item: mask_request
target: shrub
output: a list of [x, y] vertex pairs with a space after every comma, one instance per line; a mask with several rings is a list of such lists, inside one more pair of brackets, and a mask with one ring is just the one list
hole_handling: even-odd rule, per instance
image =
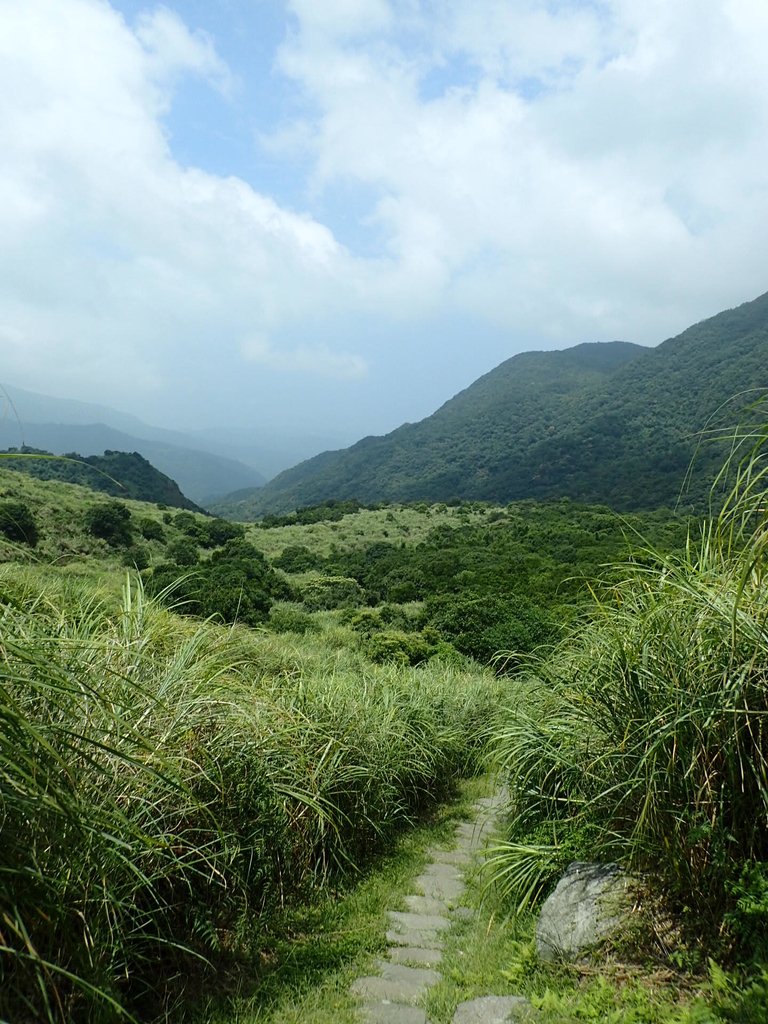
[[166, 563], [155, 570], [149, 585], [152, 593], [161, 594], [166, 601], [183, 613], [207, 617], [215, 616], [227, 622], [239, 622], [252, 626], [264, 623], [274, 600], [289, 600], [294, 596], [286, 581], [271, 568], [261, 552], [243, 540], [232, 540], [213, 553], [210, 560], [200, 563], [192, 569], [176, 563]]
[[203, 547], [210, 548], [221, 546], [231, 540], [241, 539], [245, 537], [245, 527], [241, 524], [217, 518], [213, 518], [202, 522], [196, 522], [196, 531], [200, 543]]
[[92, 506], [86, 511], [85, 518], [86, 529], [93, 536], [104, 540], [112, 547], [129, 546], [132, 542], [133, 537], [132, 532], [131, 513], [127, 506], [118, 501], [109, 501]]
[[529, 653], [551, 637], [553, 627], [543, 612], [519, 594], [504, 598], [488, 594], [480, 595], [468, 591], [461, 594], [441, 596], [426, 602], [421, 619], [434, 628], [460, 652], [486, 664], [496, 661], [499, 666], [508, 669], [517, 664], [521, 655]]
[[163, 541], [165, 538], [165, 532], [162, 525], [158, 520], [145, 516], [138, 519], [137, 524], [138, 529], [145, 540], [150, 540]]
[[182, 537], [168, 545], [166, 549], [166, 555], [169, 561], [181, 567], [188, 567], [196, 565], [199, 559], [199, 555], [197, 545], [191, 537]]
[[342, 621], [346, 622], [354, 631], [364, 637], [370, 637], [384, 628], [384, 623], [380, 609], [368, 608], [348, 609], [342, 613]]
[[139, 571], [143, 570], [149, 567], [150, 563], [149, 551], [145, 545], [138, 544], [134, 544], [130, 547], [125, 549], [122, 558], [122, 564], [129, 568], [134, 568]]
[[288, 545], [273, 562], [276, 567], [286, 572], [291, 573], [303, 572], [317, 568], [322, 562], [322, 558], [303, 545]]
[[181, 511], [176, 514], [173, 519], [173, 524], [177, 529], [197, 542], [203, 537], [205, 530], [203, 523], [194, 515], [188, 511]]
[[373, 634], [363, 642], [363, 650], [372, 661], [380, 663], [385, 662], [393, 662], [404, 665], [416, 665], [429, 660], [435, 650], [434, 644], [422, 633], [410, 633], [394, 630], [383, 630]]
[[0, 533], [11, 540], [27, 544], [32, 547], [36, 546], [39, 539], [39, 535], [35, 518], [29, 506], [22, 502], [9, 500], [0, 502]]
[[302, 586], [302, 600], [307, 610], [312, 611], [354, 607], [364, 604], [365, 593], [357, 581], [351, 577], [337, 576], [317, 576]]
[[312, 617], [300, 605], [283, 602], [272, 606], [269, 613], [268, 626], [276, 633], [291, 633], [303, 634], [319, 631], [319, 626]]

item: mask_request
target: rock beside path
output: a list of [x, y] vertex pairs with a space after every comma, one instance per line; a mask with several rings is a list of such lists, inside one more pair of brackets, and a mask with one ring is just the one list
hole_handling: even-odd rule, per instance
[[574, 862], [568, 868], [553, 892], [543, 904], [536, 928], [536, 945], [539, 958], [549, 961], [559, 958], [573, 959], [584, 955], [592, 948], [608, 939], [625, 923], [633, 908], [633, 880], [617, 866]]

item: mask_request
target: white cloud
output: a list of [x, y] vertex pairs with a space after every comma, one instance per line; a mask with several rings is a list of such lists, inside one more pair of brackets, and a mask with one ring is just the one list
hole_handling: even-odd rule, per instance
[[[175, 14], [163, 8], [139, 19], [137, 34], [102, 0], [0, 0], [0, 134], [4, 140], [0, 165], [0, 306], [5, 327], [0, 334], [0, 354], [6, 379], [28, 386], [125, 404], [153, 394], [171, 394], [179, 378], [198, 390], [211, 386], [205, 375], [215, 364], [222, 389], [237, 371], [237, 338], [254, 329], [275, 332], [340, 303], [348, 256], [327, 227], [262, 195], [241, 180], [183, 168], [172, 158], [162, 120], [178, 73], [196, 73], [220, 85], [230, 79], [210, 40], [188, 32]], [[348, 374], [352, 357], [343, 355], [337, 369]]]
[[[364, 43], [317, 32], [317, 17], [284, 46], [280, 66], [303, 85], [318, 110], [312, 141], [317, 179], [324, 186], [351, 179], [375, 185], [383, 194], [373, 213], [399, 269], [406, 268], [434, 298], [519, 329], [521, 308], [531, 308], [524, 325], [539, 335], [547, 322], [553, 340], [620, 335], [651, 342], [732, 300], [762, 291], [768, 243], [747, 227], [768, 217], [767, 163], [768, 68], [756, 44], [766, 20], [764, 7], [748, 0], [609, 1], [593, 6], [572, 2], [546, 6], [533, 0], [427, 3], [391, 0], [389, 17], [372, 26]], [[424, 99], [421, 86], [437, 70], [446, 86]], [[408, 27], [407, 45], [397, 30]]]
[[162, 82], [173, 82], [181, 74], [188, 72], [202, 76], [223, 92], [228, 94], [234, 85], [230, 70], [217, 53], [213, 40], [203, 32], [192, 33], [177, 14], [166, 7], [159, 7], [154, 10], [141, 12], [137, 22], [136, 36], [149, 56], [151, 71]]
[[[403, 336], [435, 353], [433, 366], [448, 367], [436, 321], [466, 322], [478, 374], [518, 349], [617, 337], [654, 343], [695, 320], [764, 290], [768, 250], [768, 66], [761, 51], [768, 27], [768, 6], [755, 0], [558, 0], [289, 0], [290, 26], [275, 63], [305, 102], [292, 96], [272, 140], [271, 161], [285, 160], [289, 177], [307, 171], [306, 206], [321, 213], [300, 213], [279, 194], [175, 160], [168, 120], [189, 76], [242, 103], [240, 70], [229, 68], [220, 38], [196, 31], [181, 0], [146, 10], [131, 27], [105, 0], [0, 0], [0, 359], [10, 382], [126, 405], [138, 398], [194, 403], [201, 393], [246, 394], [291, 374], [293, 383], [316, 373], [351, 387], [373, 386], [381, 371], [405, 391], [420, 384], [387, 359], [403, 359]], [[371, 199], [342, 245], [324, 201], [330, 194], [341, 210], [349, 188]], [[375, 256], [357, 253], [354, 232], [381, 241]]]

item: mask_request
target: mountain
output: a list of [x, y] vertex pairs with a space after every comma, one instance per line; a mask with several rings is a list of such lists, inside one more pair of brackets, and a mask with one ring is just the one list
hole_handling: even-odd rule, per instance
[[108, 407], [42, 395], [5, 385], [4, 416], [0, 424], [0, 447], [19, 447], [25, 444], [59, 454], [75, 451], [88, 455], [110, 450], [139, 452], [155, 466], [178, 483], [183, 492], [199, 503], [205, 503], [211, 496], [220, 495], [240, 488], [260, 486], [266, 478], [253, 466], [228, 453], [227, 445], [208, 442], [203, 438], [149, 425], [137, 418]]
[[700, 434], [717, 414], [719, 424], [733, 424], [748, 400], [745, 391], [768, 386], [768, 294], [699, 323], [652, 349], [624, 343], [584, 344], [563, 351], [522, 353], [502, 363], [418, 424], [406, 424], [384, 437], [367, 437], [346, 450], [324, 453], [280, 474], [262, 489], [211, 506], [221, 513], [244, 519], [334, 499], [355, 498], [363, 502], [468, 499], [504, 502], [525, 498], [570, 497], [581, 501], [607, 503], [618, 509], [647, 508], [676, 502], [690, 462], [696, 455], [687, 501], [702, 501], [723, 451], [712, 444], [699, 447]]
[[[13, 457], [3, 458], [3, 468], [32, 476], [38, 479], [74, 483], [112, 496], [156, 503], [197, 512], [204, 511], [185, 496], [174, 481], [159, 471], [137, 452], [105, 451], [103, 455], [83, 457], [73, 453], [69, 458], [53, 458], [50, 453], [26, 447], [20, 450], [11, 449]], [[23, 454], [31, 457], [14, 457]]]

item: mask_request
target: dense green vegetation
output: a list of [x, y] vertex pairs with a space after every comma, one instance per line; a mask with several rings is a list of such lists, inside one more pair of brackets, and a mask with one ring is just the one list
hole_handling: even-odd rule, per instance
[[[351, 643], [377, 661], [392, 659], [414, 664], [451, 651], [509, 671], [518, 655], [551, 640], [589, 594], [588, 583], [613, 561], [652, 543], [667, 552], [684, 545], [688, 522], [665, 511], [617, 516], [605, 507], [582, 507], [568, 501], [545, 503], [521, 502], [502, 508], [482, 503], [363, 508], [354, 503], [331, 503], [276, 520], [270, 525], [248, 526], [184, 511], [161, 510], [135, 502], [98, 499], [79, 487], [42, 483], [0, 471], [0, 493], [23, 495], [39, 530], [38, 558], [67, 564], [70, 572], [91, 572], [99, 563], [110, 571], [123, 565], [143, 570], [148, 589], [181, 612], [288, 630], [290, 622], [298, 633], [314, 629], [319, 622], [305, 617], [333, 611]], [[10, 544], [4, 556], [13, 560], [33, 557]]]
[[367, 437], [345, 451], [324, 453], [280, 474], [259, 491], [211, 506], [220, 514], [243, 521], [329, 499], [356, 499], [362, 502], [473, 499], [505, 503], [512, 500], [569, 496], [577, 501], [605, 503], [618, 510], [673, 506], [683, 489], [684, 502], [695, 505], [705, 503], [711, 480], [722, 457], [722, 448], [709, 444], [699, 451], [686, 489], [682, 482], [705, 429], [735, 421], [747, 398], [743, 393], [768, 386], [768, 294], [694, 326], [652, 350], [624, 344], [580, 345], [566, 351], [526, 353], [513, 357], [463, 391], [422, 422], [402, 426], [384, 437]]
[[90, 588], [27, 571], [5, 569], [0, 582], [3, 647], [0, 728], [3, 840], [1, 852], [3, 942], [0, 1017], [68, 1022], [122, 1019], [129, 1011], [147, 1020], [178, 996], [183, 976], [257, 947], [259, 930], [280, 907], [356, 868], [467, 773], [475, 769], [494, 701], [491, 679], [442, 666], [430, 671], [377, 668], [360, 656], [322, 644], [276, 642], [242, 628], [232, 631], [181, 619], [148, 602], [129, 581], [121, 602], [99, 597]]
[[39, 537], [37, 526], [34, 516], [28, 505], [20, 501], [7, 500], [0, 502], [0, 531], [8, 540], [21, 542], [35, 547]]
[[[496, 877], [516, 907], [530, 905], [574, 857], [613, 859], [644, 874], [676, 923], [679, 942], [662, 968], [700, 968], [707, 952], [731, 969], [710, 968], [710, 1002], [682, 1021], [764, 1020], [765, 923], [768, 918], [768, 751], [766, 747], [765, 457], [759, 447], [744, 464], [718, 518], [704, 525], [663, 510], [625, 515], [570, 501], [374, 506], [339, 500], [249, 525], [129, 500], [117, 501], [76, 485], [0, 470], [0, 760], [3, 838], [0, 850], [0, 1019], [82, 1022], [187, 1020], [203, 986], [214, 991], [217, 978], [261, 978], [272, 971], [284, 936], [342, 889], [487, 757], [489, 742], [511, 788], [513, 817], [495, 858]], [[668, 990], [658, 1000], [644, 988], [619, 989], [589, 986], [575, 1018], [664, 1021], [673, 1013]], [[521, 925], [505, 948], [509, 981], [544, 979], [551, 1019], [572, 1011], [557, 978], [535, 973], [529, 932]], [[442, 989], [432, 996], [435, 1019], [448, 1019], [451, 995]]]
[[764, 500], [766, 481], [766, 437], [764, 432], [740, 468], [724, 508], [683, 553], [623, 567], [619, 579], [551, 654], [531, 657], [496, 743], [513, 793], [514, 814], [508, 843], [499, 851], [497, 866], [519, 905], [535, 899], [567, 861], [583, 855], [620, 862], [653, 878], [699, 949], [764, 964], [768, 915], [768, 746], [765, 727], [768, 704], [766, 626], [768, 615], [765, 581], [768, 538]]
[[82, 456], [76, 453], [69, 453], [59, 458], [52, 458], [49, 453], [27, 447], [19, 449], [9, 449], [0, 456], [10, 454], [15, 457], [4, 459], [3, 467], [44, 480], [55, 480], [79, 484], [92, 490], [119, 497], [164, 504], [172, 507], [203, 511], [184, 496], [175, 482], [156, 469], [141, 454], [108, 450], [102, 455]]
[[[315, 547], [293, 543], [297, 535], [292, 516], [281, 519], [267, 531], [276, 541], [283, 531], [292, 540], [273, 556], [273, 564], [290, 575], [296, 592], [311, 609], [325, 580], [326, 607], [356, 607], [362, 604], [373, 610], [346, 616], [349, 623], [370, 641], [367, 646], [382, 658], [386, 650], [409, 661], [439, 651], [439, 641], [449, 642], [458, 652], [509, 671], [519, 655], [553, 639], [587, 594], [587, 585], [610, 562], [652, 542], [667, 551], [684, 546], [689, 523], [667, 511], [620, 517], [605, 508], [580, 506], [563, 501], [548, 503], [521, 502], [503, 508], [477, 503], [374, 510], [348, 514], [347, 525], [336, 532], [337, 542], [324, 555]], [[302, 510], [295, 514], [309, 524], [323, 508]], [[370, 536], [378, 520], [380, 539]], [[340, 584], [344, 579], [357, 585], [357, 590]], [[262, 531], [250, 534], [258, 543]]]

